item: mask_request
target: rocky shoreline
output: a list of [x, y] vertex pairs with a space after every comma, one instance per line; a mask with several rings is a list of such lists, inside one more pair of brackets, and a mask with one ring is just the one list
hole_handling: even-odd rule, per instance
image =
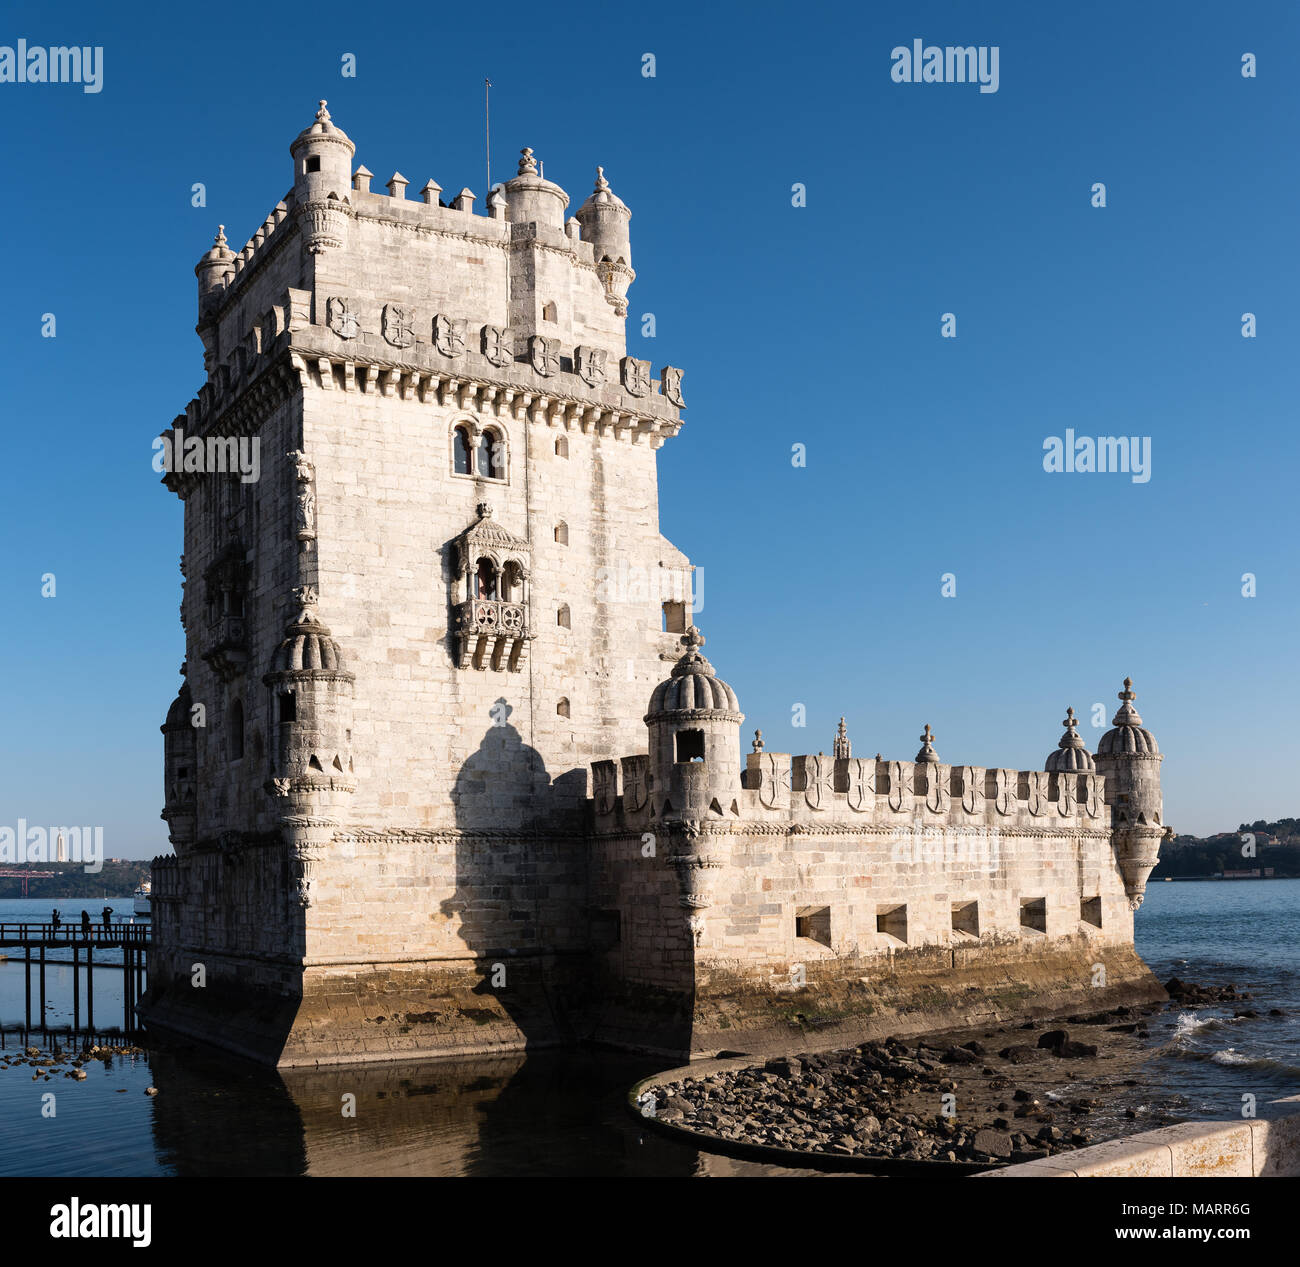
[[[1204, 988], [1173, 979], [1166, 985], [1172, 1003], [1117, 1008], [1104, 1012], [969, 1033], [941, 1034], [907, 1042], [891, 1038], [836, 1052], [803, 1053], [651, 1086], [637, 1100], [642, 1115], [732, 1146], [770, 1148], [871, 1162], [1010, 1164], [1044, 1158], [1178, 1119], [1156, 1110], [1141, 1122], [1139, 1108], [1115, 1109], [1109, 1090], [1142, 1087], [1135, 1074], [1147, 1056], [1148, 1018], [1158, 1011], [1250, 1000], [1233, 986]], [[1104, 1127], [1095, 1123], [1099, 1111], [1111, 1112]]]

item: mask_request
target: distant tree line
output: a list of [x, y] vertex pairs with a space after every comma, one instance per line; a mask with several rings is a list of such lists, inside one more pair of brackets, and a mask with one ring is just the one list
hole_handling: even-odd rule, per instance
[[[1162, 845], [1159, 863], [1152, 873], [1152, 880], [1167, 877], [1211, 876], [1221, 872], [1272, 868], [1275, 877], [1300, 877], [1300, 819], [1284, 818], [1271, 822], [1263, 820], [1241, 824], [1238, 833], [1225, 833], [1207, 838], [1184, 835]], [[1243, 837], [1248, 834], [1255, 837], [1253, 858], [1241, 852], [1248, 842]]]
[[[5, 869], [18, 870], [63, 872], [50, 878], [28, 879], [27, 896], [33, 899], [61, 900], [82, 898], [102, 900], [105, 894], [114, 897], [128, 896], [150, 875], [151, 865], [148, 860], [127, 860], [120, 862], [105, 861], [100, 872], [87, 873], [77, 863], [32, 863], [13, 865], [5, 864]], [[21, 878], [0, 878], [0, 899], [15, 899], [24, 896]]]

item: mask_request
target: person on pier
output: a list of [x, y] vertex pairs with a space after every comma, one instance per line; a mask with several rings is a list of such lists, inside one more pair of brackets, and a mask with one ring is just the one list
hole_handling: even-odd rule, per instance
[[51, 920], [53, 930], [57, 932], [61, 924], [61, 916], [58, 908], [53, 908]]
[[91, 918], [87, 910], [83, 909], [81, 913], [81, 930], [83, 934], [88, 937], [91, 931]]
[[110, 929], [111, 919], [113, 911], [111, 907], [106, 905], [103, 909], [102, 916], [103, 925], [106, 932]]

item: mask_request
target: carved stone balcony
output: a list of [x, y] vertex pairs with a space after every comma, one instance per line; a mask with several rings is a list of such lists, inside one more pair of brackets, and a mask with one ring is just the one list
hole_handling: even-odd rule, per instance
[[202, 657], [222, 679], [228, 681], [244, 672], [249, 658], [248, 638], [246, 620], [241, 616], [227, 615], [218, 618], [210, 628], [208, 648], [202, 652]]
[[520, 602], [483, 599], [476, 599], [456, 605], [454, 612], [458, 643], [459, 667], [466, 668], [520, 671], [525, 661], [527, 641], [533, 636], [529, 629], [526, 605]]

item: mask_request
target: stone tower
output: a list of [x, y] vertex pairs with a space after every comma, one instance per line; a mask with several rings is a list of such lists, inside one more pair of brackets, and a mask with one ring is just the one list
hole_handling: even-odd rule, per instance
[[[143, 1009], [151, 1021], [272, 1060], [304, 1059], [300, 1035], [343, 1014], [391, 1018], [360, 1025], [368, 1051], [455, 1049], [462, 1022], [424, 1028], [401, 1017], [430, 1015], [430, 994], [466, 1003], [477, 1038], [504, 1043], [547, 1040], [549, 1020], [530, 992], [556, 986], [587, 947], [580, 848], [590, 764], [604, 754], [641, 748], [645, 707], [686, 622], [692, 565], [659, 533], [656, 450], [681, 427], [681, 371], [666, 366], [658, 380], [625, 346], [631, 215], [598, 168], [594, 192], [567, 221], [568, 196], [524, 149], [516, 176], [478, 212], [471, 189], [446, 199], [431, 178], [413, 201], [399, 172], [380, 194], [324, 102], [290, 147], [293, 185], [241, 250], [232, 250], [222, 229], [195, 269], [207, 381], [164, 437], [178, 456], [163, 480], [184, 502], [185, 680], [165, 723], [165, 816], [177, 857], [159, 868], [155, 983]], [[517, 992], [486, 1009], [479, 997], [486, 956], [510, 953]], [[222, 458], [256, 444], [260, 472], [232, 471]], [[210, 983], [203, 995], [187, 986], [195, 949], [203, 949]]]

